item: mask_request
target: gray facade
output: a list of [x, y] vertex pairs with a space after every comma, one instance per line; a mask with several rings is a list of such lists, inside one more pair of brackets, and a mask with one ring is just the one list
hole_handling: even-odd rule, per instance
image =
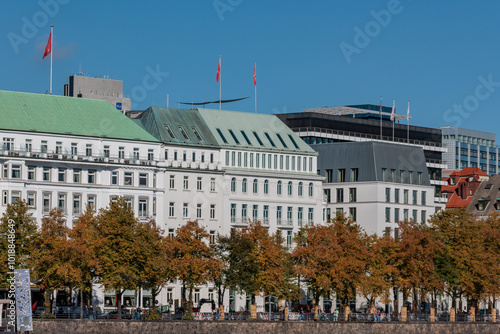
[[131, 99], [123, 97], [123, 82], [120, 80], [115, 80], [107, 78], [101, 78], [76, 75], [68, 76], [68, 84], [64, 84], [64, 96], [80, 97], [81, 98], [105, 100], [112, 104], [113, 106], [122, 111], [131, 109]]

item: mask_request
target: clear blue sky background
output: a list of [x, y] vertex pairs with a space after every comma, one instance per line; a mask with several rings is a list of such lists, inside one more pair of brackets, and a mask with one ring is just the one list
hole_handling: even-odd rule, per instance
[[[378, 104], [382, 95], [384, 105], [391, 106], [394, 97], [398, 113], [406, 113], [407, 100], [411, 100], [411, 124], [434, 127], [450, 125], [497, 133], [500, 101], [500, 73], [499, 69], [500, 39], [500, 1], [392, 1], [382, 0], [360, 1], [298, 1], [228, 0], [154, 1], [50, 0], [32, 1], [2, 0], [0, 4], [0, 47], [2, 58], [0, 69], [0, 89], [41, 93], [48, 91], [50, 58], [41, 60], [50, 30], [50, 24], [54, 24], [54, 67], [53, 92], [61, 95], [68, 76], [81, 70], [84, 74], [94, 76], [108, 75], [124, 82], [124, 93], [133, 99], [135, 109], [144, 109], [153, 104], [164, 106], [169, 93], [171, 108], [179, 102], [218, 100], [220, 87], [215, 81], [218, 58], [222, 54], [222, 99], [250, 96], [248, 100], [225, 105], [225, 109], [253, 112], [254, 106], [253, 65], [257, 62], [258, 113], [298, 112], [306, 108], [370, 103]], [[160, 76], [157, 87], [148, 87], [146, 97], [138, 94], [148, 73], [147, 67], [169, 74]], [[346, 57], [340, 46], [356, 48], [356, 52]], [[391, 16], [381, 15], [385, 22], [378, 23], [373, 14], [382, 12]], [[369, 40], [361, 38], [358, 31], [368, 32]], [[454, 105], [464, 105], [462, 113], [452, 109]], [[486, 85], [479, 77], [495, 82]], [[36, 28], [29, 31], [24, 27], [31, 24]], [[39, 3], [51, 4], [45, 10]]]

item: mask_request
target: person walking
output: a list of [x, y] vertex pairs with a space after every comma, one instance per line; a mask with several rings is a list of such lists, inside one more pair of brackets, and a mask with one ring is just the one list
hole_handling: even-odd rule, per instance
[[334, 312], [333, 321], [338, 321], [339, 311], [339, 310], [337, 307]]

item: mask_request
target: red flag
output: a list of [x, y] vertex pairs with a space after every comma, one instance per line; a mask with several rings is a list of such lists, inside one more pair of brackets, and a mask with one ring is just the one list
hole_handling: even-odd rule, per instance
[[219, 81], [220, 71], [221, 64], [221, 60], [219, 57], [218, 70], [217, 68], [216, 82], [218, 82]]
[[44, 54], [42, 59], [43, 59], [48, 55], [51, 53], [52, 45], [52, 30], [49, 36], [48, 42], [46, 46]]
[[254, 63], [254, 87], [256, 84], [256, 63]]

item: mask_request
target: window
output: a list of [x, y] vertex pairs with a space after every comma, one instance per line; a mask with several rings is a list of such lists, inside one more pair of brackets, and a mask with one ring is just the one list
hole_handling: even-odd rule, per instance
[[110, 155], [110, 147], [109, 145], [105, 145], [103, 149], [103, 153], [104, 157], [109, 157]]
[[413, 210], [412, 214], [412, 218], [414, 222], [417, 222], [417, 210]]
[[51, 209], [51, 193], [43, 193], [42, 200], [43, 198], [43, 204], [42, 202], [43, 209], [43, 213], [49, 213]]
[[41, 147], [40, 149], [41, 153], [47, 153], [48, 149], [48, 145], [46, 140], [42, 140], [41, 143]]
[[8, 204], [8, 191], [2, 191], [2, 205], [5, 206]]
[[242, 163], [242, 156], [241, 152], [238, 152], [238, 167], [241, 167]]
[[287, 231], [286, 242], [287, 242], [287, 246], [290, 247], [291, 247], [292, 243], [293, 233], [293, 231]]
[[95, 207], [96, 203], [96, 195], [88, 195], [87, 198], [87, 202], [89, 206]]
[[188, 203], [183, 203], [183, 218], [188, 218]]
[[338, 169], [338, 173], [337, 182], [345, 182], [345, 169]]
[[268, 194], [269, 192], [269, 182], [270, 181], [266, 180], [264, 182], [264, 194]]
[[26, 152], [31, 152], [32, 150], [32, 140], [30, 139], [26, 139], [25, 142], [25, 148]]
[[395, 169], [391, 169], [391, 182], [396, 182], [396, 171]]
[[418, 180], [418, 184], [421, 185], [423, 184], [422, 176], [422, 172], [418, 172], [417, 174]]
[[202, 189], [202, 177], [197, 177], [197, 190], [201, 191]]
[[113, 185], [117, 185], [118, 183], [118, 172], [114, 171], [115, 172], [111, 172], [111, 184]]
[[253, 181], [253, 193], [256, 194], [258, 193], [258, 181], [259, 180], [255, 179]]
[[66, 212], [66, 194], [58, 194], [58, 207], [64, 215]]
[[246, 221], [247, 215], [247, 204], [242, 204], [242, 209], [241, 213], [243, 214], [241, 214], [243, 222], [244, 221]]
[[129, 186], [133, 185], [133, 173], [131, 172], [125, 172], [124, 175], [124, 185], [129, 185]]
[[57, 181], [61, 182], [65, 182], [66, 180], [66, 169], [62, 168], [59, 168], [58, 172], [57, 173]]
[[55, 153], [58, 154], [62, 154], [62, 142], [58, 142], [60, 141], [56, 142], [56, 148]]
[[92, 156], [92, 144], [86, 144], [86, 156]]
[[214, 163], [214, 154], [212, 153], [210, 153], [210, 163]]
[[234, 223], [236, 219], [235, 217], [236, 215], [236, 204], [234, 203], [231, 204], [230, 214], [231, 218], [231, 222], [233, 222]]
[[276, 146], [270, 136], [267, 132], [264, 132], [265, 135], [268, 140], [273, 147], [277, 147]]
[[35, 171], [35, 167], [33, 166], [29, 166], [27, 167], [28, 173], [28, 180], [35, 180], [35, 175], [36, 177]]
[[76, 183], [80, 183], [81, 181], [81, 169], [74, 169], [73, 172], [73, 182]]
[[8, 178], [8, 166], [6, 163], [5, 165], [1, 165], [3, 170], [3, 175], [2, 173], [4, 179]]
[[303, 215], [303, 207], [298, 207], [297, 215], [299, 227], [300, 226], [302, 225]]
[[422, 191], [421, 196], [421, 205], [426, 205], [426, 191]]
[[253, 205], [252, 212], [252, 219], [255, 223], [258, 219], [258, 205]]
[[216, 189], [215, 178], [211, 178], [210, 183], [210, 190], [211, 192], [215, 192]]
[[227, 144], [228, 143], [222, 132], [219, 128], [216, 128], [216, 130], [223, 141], [223, 142]]
[[385, 182], [387, 181], [387, 170], [386, 168], [382, 168], [382, 181]]
[[252, 145], [252, 144], [246, 134], [242, 129], [241, 131], [240, 131], [244, 138], [248, 144], [248, 145]]
[[78, 147], [77, 143], [71, 143], [71, 154], [73, 155], [77, 155], [78, 153]]
[[202, 141], [203, 140], [197, 129], [194, 127], [192, 127], [193, 132], [199, 141]]
[[20, 179], [21, 177], [21, 166], [19, 165], [12, 165], [11, 168], [11, 175], [12, 179]]
[[298, 196], [302, 196], [303, 194], [303, 183], [301, 182], [299, 182], [298, 187]]
[[282, 206], [277, 206], [277, 215], [276, 213], [277, 223], [279, 225], [281, 225], [282, 221]]
[[356, 188], [349, 188], [349, 202], [356, 202], [357, 198], [356, 200]]
[[237, 138], [234, 133], [230, 128], [229, 130], [228, 130], [236, 144], [240, 144], [239, 140]]
[[247, 192], [247, 180], [245, 177], [242, 181], [242, 192], [245, 193]]
[[27, 201], [28, 207], [32, 208], [36, 208], [36, 193], [34, 192], [28, 192], [27, 195]]
[[395, 208], [394, 211], [394, 219], [396, 223], [400, 221], [399, 216], [400, 209], [399, 208]]
[[183, 151], [183, 161], [186, 162], [187, 160], [187, 152], [185, 151]]
[[291, 134], [288, 134], [288, 136], [291, 141], [297, 150], [298, 148], [299, 150], [299, 147]]
[[124, 159], [125, 155], [124, 151], [124, 147], [119, 147], [118, 155], [119, 159]]
[[48, 167], [43, 167], [43, 181], [50, 181], [50, 168]]
[[405, 170], [400, 170], [400, 183], [404, 183], [405, 181]]
[[293, 218], [292, 214], [293, 216], [293, 207], [287, 207], [287, 220], [289, 225], [292, 225]]
[[408, 196], [409, 198], [409, 191], [408, 189], [404, 189], [404, 204], [408, 204], [409, 201]]
[[174, 161], [177, 161], [178, 157], [178, 153], [177, 150], [174, 150]]
[[277, 194], [280, 195], [281, 195], [282, 191], [282, 181], [278, 181], [277, 186]]
[[148, 149], [148, 160], [150, 161], [154, 160], [154, 150], [152, 149]]
[[201, 218], [202, 216], [202, 204], [197, 204], [196, 216], [197, 218]]
[[168, 232], [168, 238], [171, 240], [173, 240], [175, 235], [175, 233], [174, 229], [169, 229]]
[[309, 223], [313, 223], [314, 219], [314, 208], [309, 208], [308, 211], [308, 221]]
[[3, 138], [3, 149], [9, 151], [14, 150], [14, 138]]
[[184, 138], [184, 139], [189, 140], [189, 138], [184, 130], [181, 126], [177, 127], [179, 128], [179, 130]]
[[344, 189], [342, 188], [338, 188], [336, 189], [337, 197], [336, 195], [337, 199], [337, 203], [341, 203], [344, 202]]
[[215, 204], [211, 204], [210, 207], [210, 219], [215, 219]]
[[188, 176], [184, 176], [183, 179], [183, 190], [188, 190], [189, 188], [189, 178]]
[[140, 173], [139, 176], [139, 186], [147, 187], [148, 183], [148, 178], [146, 173]]
[[404, 209], [403, 212], [403, 218], [406, 222], [408, 219], [408, 215], [409, 211], [408, 209]]
[[169, 188], [171, 189], [175, 189], [175, 177], [174, 175], [170, 175], [169, 180]]
[[236, 190], [236, 178], [233, 177], [231, 180], [231, 192], [235, 192]]
[[395, 203], [399, 203], [400, 199], [399, 197], [400, 189], [395, 189]]
[[421, 221], [422, 223], [426, 223], [426, 210], [422, 210], [421, 213]]
[[247, 167], [248, 157], [248, 153], [246, 152], [244, 153], [244, 157], [243, 162], [244, 162], [243, 166], [246, 167]]
[[309, 187], [308, 191], [309, 197], [312, 197], [314, 193], [314, 187], [312, 181], [310, 184], [309, 182]]
[[390, 215], [391, 209], [388, 207], [386, 207], [385, 210], [385, 222], [390, 223]]
[[391, 189], [389, 188], [385, 188], [385, 198], [386, 202], [390, 202], [390, 197], [391, 199], [390, 193], [391, 195]]
[[170, 202], [169, 205], [169, 217], [174, 217], [174, 212], [175, 214], [174, 207], [175, 203], [174, 202]]
[[20, 202], [21, 196], [21, 192], [19, 191], [12, 191], [11, 194], [11, 203], [14, 204], [18, 203], [19, 200]]
[[88, 183], [91, 184], [95, 184], [96, 182], [95, 178], [96, 172], [95, 170], [88, 170]]
[[333, 170], [331, 169], [326, 169], [325, 171], [326, 177], [325, 183], [329, 183], [333, 182]]
[[79, 215], [81, 212], [81, 195], [77, 194], [74, 194], [73, 197], [73, 207], [72, 209], [73, 215]]
[[413, 190], [413, 200], [412, 204], [416, 205], [417, 203], [417, 196], [418, 198], [417, 190]]
[[414, 183], [413, 175], [413, 171], [409, 171], [409, 183], [412, 184]]
[[357, 168], [351, 168], [351, 182], [356, 182], [358, 181], [359, 173], [359, 169]]
[[288, 184], [288, 195], [291, 196], [293, 192], [293, 185], [291, 181], [289, 181]]
[[253, 132], [253, 133], [259, 144], [262, 146], [264, 145], [257, 133], [254, 131]]
[[192, 152], [192, 160], [193, 162], [196, 161], [196, 152]]
[[[209, 235], [209, 243], [212, 245], [214, 245], [216, 241], [216, 232], [214, 230], [210, 230]], [[213, 300], [213, 289], [209, 289], [209, 299], [212, 300]]]

